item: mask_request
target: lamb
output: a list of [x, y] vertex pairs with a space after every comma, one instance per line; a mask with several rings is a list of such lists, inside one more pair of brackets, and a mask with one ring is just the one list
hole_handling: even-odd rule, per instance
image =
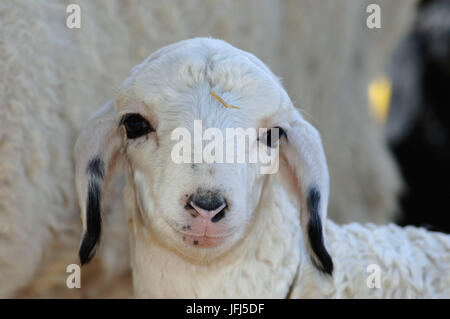
[[[329, 193], [329, 178], [326, 160], [319, 133], [294, 107], [278, 78], [258, 58], [223, 41], [210, 38], [196, 38], [175, 43], [156, 51], [131, 71], [114, 100], [108, 102], [89, 119], [76, 144], [76, 184], [84, 232], [79, 252], [81, 264], [87, 264], [98, 250], [101, 233], [102, 207], [108, 200], [104, 193], [114, 176], [122, 170], [126, 173], [125, 201], [130, 239], [131, 263], [135, 296], [142, 298], [232, 298], [376, 297], [380, 298], [450, 297], [450, 236], [412, 227], [384, 226], [353, 224], [339, 226], [326, 219]], [[263, 135], [249, 137], [249, 148], [256, 147], [279, 154], [278, 172], [274, 174], [260, 174], [261, 163], [230, 164], [208, 163], [174, 163], [171, 156], [175, 142], [171, 132], [180, 127], [192, 132], [194, 120], [202, 120], [204, 128], [268, 128]], [[371, 270], [379, 273], [379, 282], [373, 287], [368, 281]], [[230, 108], [212, 96], [211, 92], [238, 109]]]

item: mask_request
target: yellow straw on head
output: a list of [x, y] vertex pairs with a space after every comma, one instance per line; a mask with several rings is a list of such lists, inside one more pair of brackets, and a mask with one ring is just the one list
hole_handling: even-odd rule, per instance
[[240, 107], [235, 106], [227, 104], [223, 99], [218, 96], [218, 95], [211, 91], [210, 93], [212, 97], [213, 96], [216, 99], [226, 107], [229, 108], [240, 109]]

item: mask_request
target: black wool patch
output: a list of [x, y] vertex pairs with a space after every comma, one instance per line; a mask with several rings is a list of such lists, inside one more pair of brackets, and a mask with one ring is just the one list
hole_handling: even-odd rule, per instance
[[103, 160], [98, 156], [94, 156], [96, 157], [91, 158], [87, 166], [87, 172], [86, 172], [89, 176], [90, 177], [95, 177], [101, 179], [105, 178], [104, 177], [105, 169]]
[[325, 247], [323, 238], [323, 234], [321, 221], [319, 213], [320, 199], [320, 192], [314, 187], [309, 190], [307, 201], [308, 210], [310, 215], [310, 220], [307, 227], [309, 240], [311, 247], [317, 258], [320, 264], [314, 263], [317, 268], [321, 271], [327, 274], [332, 275], [333, 269], [333, 263], [331, 258]]
[[87, 228], [80, 247], [79, 251], [79, 255], [80, 261], [82, 265], [88, 263], [92, 258], [95, 254], [95, 249], [99, 241], [101, 233], [101, 189], [99, 183], [96, 181], [90, 180], [88, 187], [87, 212], [86, 220]]

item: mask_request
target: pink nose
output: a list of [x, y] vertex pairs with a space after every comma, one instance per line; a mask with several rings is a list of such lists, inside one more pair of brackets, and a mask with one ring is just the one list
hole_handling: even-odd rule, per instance
[[[223, 218], [225, 217], [225, 210], [228, 206], [227, 201], [220, 191], [212, 189], [197, 188], [196, 192], [190, 195], [187, 199], [187, 203], [184, 209], [191, 210], [192, 217], [200, 216], [204, 219], [213, 223], [219, 222]], [[192, 215], [192, 210], [196, 210], [194, 211]]]
[[214, 210], [209, 210], [202, 208], [197, 205], [192, 201], [188, 202], [196, 212], [204, 218], [210, 220], [213, 222], [220, 220], [217, 218], [219, 213], [221, 213], [226, 206], [226, 203], [222, 203], [221, 205], [216, 208], [212, 209]]

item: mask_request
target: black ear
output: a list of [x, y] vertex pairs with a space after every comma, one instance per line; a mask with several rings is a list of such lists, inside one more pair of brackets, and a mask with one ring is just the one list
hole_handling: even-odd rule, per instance
[[311, 248], [317, 258], [319, 262], [318, 264], [313, 257], [312, 260], [317, 268], [323, 272], [331, 275], [333, 271], [333, 263], [331, 258], [324, 244], [323, 231], [322, 224], [319, 213], [320, 197], [320, 192], [314, 187], [309, 190], [307, 201], [308, 210], [310, 217], [310, 219], [307, 226], [308, 230], [308, 235]]
[[82, 241], [79, 251], [79, 256], [81, 264], [83, 265], [89, 262], [95, 254], [96, 248], [98, 246], [101, 233], [101, 183], [103, 182], [104, 174], [104, 163], [98, 156], [91, 159], [88, 164], [86, 172], [88, 180], [88, 193], [86, 205], [86, 222], [87, 226]]
[[317, 130], [310, 124], [304, 120], [298, 112], [292, 106], [292, 113], [289, 117], [289, 127], [285, 127], [286, 142], [280, 146], [280, 150], [286, 160], [291, 173], [296, 182], [295, 182], [300, 200], [300, 219], [306, 248], [314, 265], [322, 272], [332, 276], [333, 268], [333, 262], [326, 248], [324, 225], [326, 220], [329, 190], [329, 177], [327, 164], [320, 136]]
[[102, 198], [109, 181], [111, 181], [117, 168], [122, 159], [120, 152], [122, 140], [118, 125], [118, 121], [113, 102], [108, 102], [92, 116], [78, 138], [75, 148], [76, 185], [84, 233], [82, 239], [79, 251], [79, 256], [81, 264], [87, 264], [93, 257], [99, 244], [101, 233], [102, 211]]

